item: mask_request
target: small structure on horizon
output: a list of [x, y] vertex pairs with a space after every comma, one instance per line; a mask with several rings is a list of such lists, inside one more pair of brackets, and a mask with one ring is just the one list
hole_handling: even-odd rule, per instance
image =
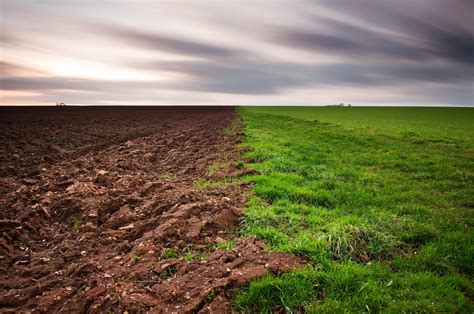
[[67, 106], [66, 105], [66, 104], [62, 102], [58, 102], [57, 101], [56, 106], [63, 107]]

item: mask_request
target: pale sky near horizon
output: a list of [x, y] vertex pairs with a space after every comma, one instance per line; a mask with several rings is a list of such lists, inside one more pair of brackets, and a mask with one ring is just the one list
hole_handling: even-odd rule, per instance
[[211, 105], [227, 104], [246, 105], [327, 105], [341, 102], [362, 105], [474, 106], [474, 0], [369, 1], [365, 0], [315, 1], [294, 0], [282, 1], [217, 1], [71, 0], [0, 0], [0, 101], [2, 105], [50, 105], [60, 101], [69, 104], [94, 105], [169, 105], [188, 104]]

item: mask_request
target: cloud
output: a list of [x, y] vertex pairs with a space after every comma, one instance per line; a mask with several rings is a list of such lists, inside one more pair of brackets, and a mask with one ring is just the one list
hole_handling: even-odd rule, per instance
[[50, 77], [21, 77], [15, 76], [3, 78], [1, 84], [3, 89], [10, 90], [22, 90], [50, 92], [60, 90], [104, 92], [137, 92], [137, 90], [175, 90], [230, 94], [251, 95], [277, 94], [289, 89], [294, 89], [329, 85], [342, 87], [346, 86], [366, 88], [383, 88], [384, 86], [422, 84], [432, 83], [449, 84], [468, 82], [474, 78], [474, 73], [471, 68], [460, 65], [456, 67], [444, 64], [433, 65], [413, 64], [359, 64], [343, 63], [321, 64], [306, 64], [294, 62], [277, 62], [241, 60], [232, 64], [206, 60], [192, 61], [152, 62], [132, 63], [135, 67], [158, 73], [171, 72], [180, 74], [179, 79], [163, 81], [119, 81]]
[[9, 62], [0, 60], [0, 77], [5, 76], [35, 76], [44, 75], [45, 73], [36, 69], [24, 66]]
[[[323, 16], [316, 10], [309, 10], [308, 16], [315, 21], [319, 22], [326, 31], [325, 36], [338, 38], [353, 43], [352, 47], [342, 47], [350, 52], [371, 57], [375, 54], [395, 58], [410, 59], [423, 61], [437, 59], [443, 59], [451, 61], [472, 64], [474, 60], [474, 28], [471, 23], [474, 12], [474, 1], [452, 0], [447, 5], [446, 1], [429, 0], [411, 1], [407, 0], [395, 1], [384, 1], [362, 0], [360, 1], [327, 1], [317, 2], [317, 10], [322, 6], [338, 14]], [[306, 49], [322, 47], [330, 47], [316, 37], [307, 41], [298, 41], [298, 28], [293, 36], [287, 36], [286, 44], [299, 44], [300, 48]], [[318, 31], [310, 30], [312, 34], [318, 35]], [[286, 40], [281, 40], [284, 45]]]
[[472, 65], [474, 61], [474, 34], [465, 30], [456, 28], [447, 29], [431, 25], [422, 29], [423, 34], [431, 44], [431, 52], [435, 55], [454, 61], [465, 63]]
[[[316, 53], [329, 53], [348, 58], [361, 58], [365, 60], [376, 58], [388, 60], [404, 60], [424, 62], [439, 59], [445, 59], [451, 61], [472, 64], [474, 60], [474, 36], [470, 33], [458, 28], [446, 29], [439, 28], [433, 25], [414, 21], [410, 18], [410, 24], [419, 26], [404, 34], [388, 34], [325, 18], [320, 18], [329, 30], [324, 33], [318, 30], [309, 30], [294, 28], [279, 28], [268, 38], [273, 42], [296, 49], [302, 49], [312, 51]], [[420, 35], [413, 37], [416, 32]]]
[[[44, 96], [36, 98], [48, 102], [58, 98], [67, 102], [88, 103], [111, 101], [132, 102], [137, 99], [159, 102], [186, 94], [187, 100], [224, 99], [230, 104], [235, 99], [256, 99], [271, 97], [281, 103], [293, 104], [298, 98], [311, 102], [307, 95], [318, 95], [317, 91], [330, 91], [335, 99], [347, 95], [376, 95], [382, 99], [385, 91], [388, 98], [407, 103], [426, 101], [473, 105], [472, 84], [474, 77], [474, 31], [468, 18], [474, 9], [471, 1], [404, 1], [323, 1], [300, 1], [292, 5], [267, 3], [268, 9], [263, 16], [238, 3], [231, 6], [208, 2], [187, 5], [183, 12], [180, 5], [168, 4], [138, 5], [134, 2], [122, 1], [109, 5], [101, 4], [94, 8], [80, 5], [72, 6], [65, 4], [56, 7], [54, 0], [40, 7], [35, 16], [36, 21], [45, 21], [33, 27], [32, 22], [8, 13], [3, 43], [7, 57], [0, 64], [1, 88], [10, 91], [30, 91]], [[20, 2], [12, 7], [24, 10], [29, 17], [39, 7], [35, 2]], [[42, 66], [50, 73], [29, 73], [28, 67]], [[98, 65], [104, 65], [103, 69], [116, 69], [102, 75]], [[171, 24], [161, 28], [164, 19]], [[123, 80], [117, 81], [118, 72]]]
[[324, 63], [326, 64], [289, 62], [257, 60], [242, 60], [231, 64], [205, 60], [198, 61], [182, 61], [134, 63], [136, 67], [160, 72], [167, 71], [183, 74], [196, 86], [209, 86], [210, 91], [227, 91], [231, 93], [259, 93], [274, 92], [281, 88], [323, 84], [346, 85], [356, 86], [361, 85], [374, 86], [386, 84], [394, 84], [417, 81], [422, 82], [429, 82], [452, 83], [469, 81], [474, 78], [474, 73], [471, 68], [460, 64], [456, 65], [445, 63], [432, 64], [416, 63], [401, 63], [395, 64], [382, 62], [376, 63]]
[[84, 79], [61, 77], [27, 77], [13, 76], [11, 77], [3, 77], [1, 80], [1, 88], [7, 90], [12, 90], [39, 91], [48, 92], [60, 90], [79, 91], [105, 91], [119, 93], [125, 89], [129, 91], [139, 89], [156, 88], [155, 83], [148, 81], [122, 81], [102, 80]]
[[245, 55], [242, 50], [228, 48], [203, 42], [177, 38], [173, 36], [168, 36], [152, 32], [116, 25], [99, 24], [92, 26], [93, 30], [98, 31], [116, 40], [123, 42], [128, 45], [137, 45], [143, 48], [159, 51], [172, 53], [178, 55], [190, 56], [204, 58], [233, 58]]
[[276, 43], [281, 44], [296, 49], [303, 49], [319, 53], [330, 53], [345, 57], [369, 59], [376, 57], [415, 60], [423, 60], [429, 57], [421, 47], [417, 47], [414, 43], [408, 43], [398, 36], [382, 34], [363, 28], [329, 19], [324, 19], [324, 24], [331, 30], [326, 33], [322, 33], [317, 31], [292, 28], [281, 28], [276, 30], [271, 36], [270, 40]]

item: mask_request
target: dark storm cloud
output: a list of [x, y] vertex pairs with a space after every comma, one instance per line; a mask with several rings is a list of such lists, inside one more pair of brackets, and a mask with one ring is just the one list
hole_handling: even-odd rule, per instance
[[97, 31], [102, 32], [108, 36], [132, 46], [138, 46], [142, 48], [172, 53], [180, 55], [192, 56], [206, 58], [217, 58], [238, 57], [244, 53], [240, 50], [227, 48], [211, 44], [198, 41], [179, 39], [173, 36], [167, 36], [152, 32], [148, 32], [131, 28], [114, 25], [94, 25], [94, 30]]

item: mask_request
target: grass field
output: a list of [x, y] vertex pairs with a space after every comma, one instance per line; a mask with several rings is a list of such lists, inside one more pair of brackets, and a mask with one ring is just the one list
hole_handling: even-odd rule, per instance
[[268, 113], [288, 116], [300, 119], [311, 120], [316, 120], [342, 126], [346, 129], [365, 129], [365, 131], [379, 132], [387, 134], [406, 136], [422, 136], [429, 139], [461, 140], [467, 143], [474, 140], [474, 110], [471, 108], [446, 108], [435, 107], [431, 108], [411, 107], [387, 107], [383, 108], [365, 107], [254, 107], [248, 107], [247, 110], [254, 113]]
[[252, 283], [249, 288], [240, 291], [235, 300], [235, 307], [240, 310], [274, 311], [283, 308], [290, 311], [325, 312], [473, 312], [474, 213], [474, 150], [472, 145], [474, 109], [448, 108], [361, 108], [247, 107], [238, 109], [245, 125], [246, 145], [254, 149], [247, 154], [254, 161], [247, 165], [261, 174], [246, 178], [255, 182], [254, 195], [249, 202], [243, 235], [255, 235], [265, 240], [271, 250], [290, 252], [304, 256], [310, 261], [308, 267], [279, 277], [270, 276]]

